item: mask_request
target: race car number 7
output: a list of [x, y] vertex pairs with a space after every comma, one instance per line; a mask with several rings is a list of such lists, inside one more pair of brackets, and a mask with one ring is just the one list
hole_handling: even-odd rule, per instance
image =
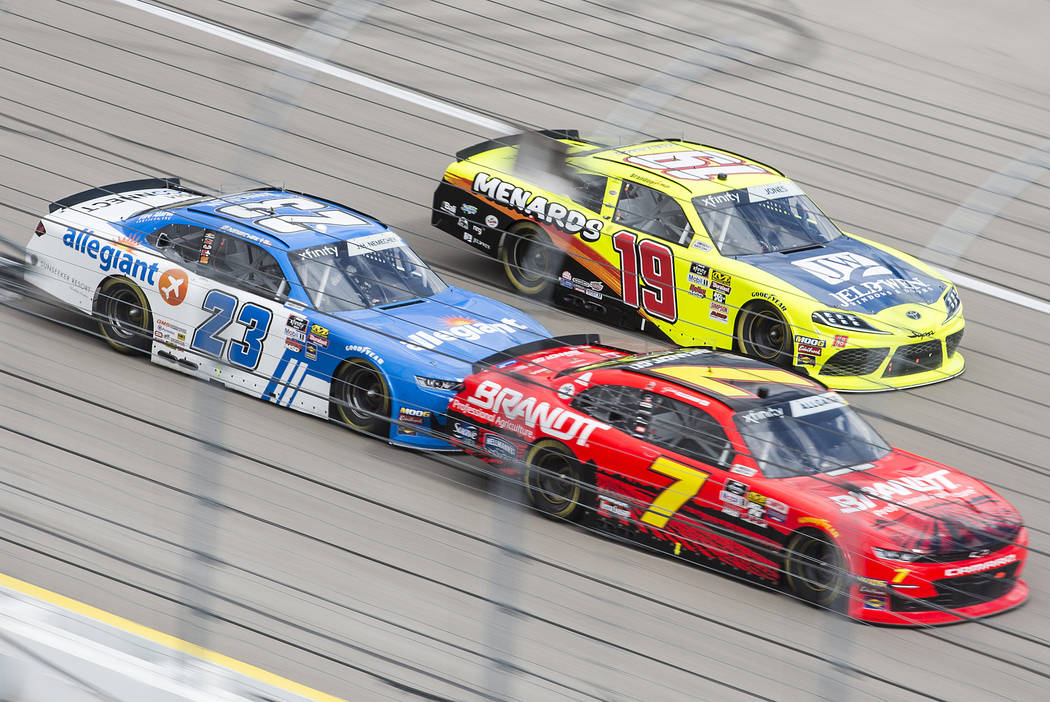
[[658, 528], [664, 528], [672, 516], [687, 502], [698, 494], [709, 474], [660, 456], [649, 468], [649, 470], [664, 476], [674, 479], [656, 498], [642, 516], [641, 521]]
[[621, 288], [623, 302], [632, 307], [640, 307], [646, 312], [669, 322], [675, 322], [677, 318], [676, 289], [674, 277], [674, 258], [671, 249], [665, 244], [650, 240], [638, 241], [637, 235], [628, 231], [620, 231], [612, 237], [613, 248], [620, 254]]

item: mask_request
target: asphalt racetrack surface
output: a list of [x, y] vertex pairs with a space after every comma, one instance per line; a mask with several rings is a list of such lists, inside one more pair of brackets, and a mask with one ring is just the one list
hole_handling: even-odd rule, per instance
[[[429, 226], [431, 193], [454, 151], [496, 134], [489, 122], [617, 136], [684, 137], [749, 155], [787, 172], [845, 229], [883, 241], [994, 287], [962, 290], [967, 322], [965, 375], [937, 386], [850, 398], [893, 444], [963, 469], [990, 484], [1018, 507], [1030, 527], [1029, 604], [996, 618], [931, 630], [901, 630], [853, 624], [773, 592], [540, 518], [493, 498], [488, 480], [459, 455], [431, 458], [232, 392], [221, 392], [108, 348], [81, 318], [43, 301], [6, 296], [0, 316], [0, 571], [356, 702], [371, 700], [1040, 700], [1050, 681], [1050, 490], [1047, 353], [1050, 317], [1030, 301], [1049, 298], [1046, 48], [1050, 6], [1025, 0], [997, 9], [982, 3], [696, 2], [409, 0], [384, 4], [337, 2], [320, 25], [321, 2], [184, 0], [166, 7], [307, 54], [468, 111], [468, 118], [329, 74], [118, 0], [49, 0], [0, 4], [0, 233], [23, 244], [49, 201], [96, 185], [155, 175], [180, 175], [190, 185], [228, 192], [269, 182], [343, 201], [386, 221], [451, 282], [515, 303], [559, 333], [600, 330], [611, 343], [656, 349], [654, 341], [598, 326], [510, 295], [498, 265]], [[962, 203], [973, 197], [996, 214], [973, 236], [940, 229]], [[216, 454], [195, 438], [219, 441], [230, 450]], [[187, 600], [210, 612], [191, 615]], [[215, 503], [188, 497], [203, 490]]]

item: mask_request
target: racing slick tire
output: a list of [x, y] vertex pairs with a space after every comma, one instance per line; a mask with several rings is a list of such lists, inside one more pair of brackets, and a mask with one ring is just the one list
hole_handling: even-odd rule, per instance
[[333, 376], [331, 387], [331, 416], [355, 430], [383, 438], [389, 430], [389, 421], [391, 414], [391, 402], [389, 388], [381, 373], [369, 362], [362, 359], [350, 359], [341, 364]]
[[848, 567], [840, 549], [822, 532], [804, 530], [794, 534], [788, 542], [784, 565], [785, 583], [790, 592], [800, 599], [816, 606], [838, 612], [844, 612], [849, 589]]
[[780, 312], [773, 306], [765, 302], [752, 302], [742, 308], [737, 321], [737, 338], [740, 351], [746, 355], [782, 367], [790, 367], [793, 353], [793, 340], [790, 327]]
[[528, 296], [537, 296], [549, 292], [557, 275], [558, 262], [563, 258], [563, 254], [539, 226], [529, 221], [522, 221], [511, 226], [506, 235], [500, 251], [500, 259], [503, 264], [507, 279], [515, 289]]
[[595, 499], [593, 470], [576, 458], [572, 451], [559, 442], [551, 439], [543, 439], [532, 445], [526, 453], [524, 481], [527, 498], [536, 510], [549, 517], [578, 522], [593, 510]]
[[100, 332], [105, 340], [116, 350], [122, 353], [148, 353], [152, 345], [153, 329], [152, 312], [146, 296], [139, 287], [125, 278], [113, 277], [103, 281], [97, 292], [94, 307]]

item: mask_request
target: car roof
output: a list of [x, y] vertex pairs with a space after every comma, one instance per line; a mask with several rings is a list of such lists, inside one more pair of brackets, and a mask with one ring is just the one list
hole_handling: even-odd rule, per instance
[[640, 182], [683, 199], [783, 181], [785, 177], [781, 172], [767, 165], [731, 152], [693, 142], [673, 139], [658, 139], [625, 146], [590, 146], [583, 148], [570, 149], [568, 156], [570, 163], [584, 170]]
[[[268, 248], [292, 250], [330, 243], [334, 240], [346, 240], [388, 231], [381, 222], [354, 209], [321, 198], [287, 190], [268, 188], [195, 200], [164, 209], [193, 223], [224, 231]], [[233, 205], [241, 205], [275, 199], [280, 197], [301, 198], [318, 204], [327, 210], [336, 209], [353, 214], [360, 224], [313, 224], [298, 232], [276, 232], [262, 226], [257, 226], [253, 222], [273, 215], [264, 213], [250, 219], [236, 217], [218, 210]], [[277, 207], [272, 212], [277, 215], [304, 215], [303, 211], [298, 209]]]
[[[617, 358], [563, 370], [559, 375], [578, 374], [601, 369], [650, 378], [675, 385], [724, 403], [735, 412], [745, 411], [798, 398], [824, 394], [829, 391], [823, 384], [787, 370], [746, 357], [704, 348], [684, 348], [672, 350], [628, 355]], [[606, 385], [615, 376], [605, 375]]]

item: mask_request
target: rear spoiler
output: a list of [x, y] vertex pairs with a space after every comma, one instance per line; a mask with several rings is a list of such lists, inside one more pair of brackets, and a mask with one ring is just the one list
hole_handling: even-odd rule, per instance
[[105, 196], [141, 190], [156, 189], [172, 189], [197, 195], [205, 195], [206, 193], [183, 187], [179, 177], [161, 177], [126, 181], [94, 188], [60, 199], [49, 204], [49, 214], [59, 209], [71, 207], [77, 204]]
[[467, 160], [478, 154], [497, 148], [518, 145], [526, 138], [538, 135], [554, 139], [567, 139], [579, 141], [579, 131], [574, 129], [555, 129], [551, 130], [540, 130], [536, 132], [527, 132], [499, 137], [479, 143], [456, 152], [456, 158], [460, 161]]
[[475, 362], [472, 367], [472, 372], [477, 373], [487, 369], [499, 363], [519, 357], [530, 353], [567, 346], [584, 345], [601, 346], [599, 334], [594, 333], [573, 334], [547, 338], [525, 343], [502, 350]]

